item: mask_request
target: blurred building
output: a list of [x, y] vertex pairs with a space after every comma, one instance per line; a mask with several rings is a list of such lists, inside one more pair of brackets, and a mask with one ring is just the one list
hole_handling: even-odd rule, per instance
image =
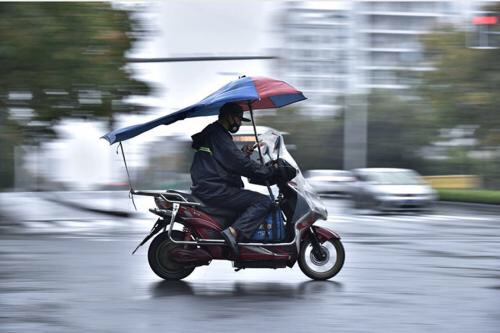
[[449, 0], [432, 1], [422, 0], [405, 1], [357, 0], [354, 7], [356, 24], [356, 36], [359, 40], [359, 47], [356, 53], [359, 67], [357, 74], [361, 76], [361, 87], [368, 91], [375, 89], [405, 90], [409, 88], [412, 80], [417, 77], [419, 72], [433, 70], [432, 65], [424, 55], [419, 39], [421, 35], [428, 33], [440, 23], [454, 20], [459, 13], [457, 3]]
[[468, 2], [444, 0], [333, 0], [331, 1], [287, 1], [283, 7], [282, 18], [282, 36], [284, 44], [280, 55], [282, 59], [279, 76], [284, 78], [302, 90], [310, 99], [308, 106], [320, 113], [335, 114], [343, 105], [342, 96], [348, 93], [368, 93], [373, 89], [389, 89], [403, 95], [418, 76], [419, 72], [433, 70], [432, 64], [424, 55], [419, 39], [421, 35], [428, 33], [440, 23], [447, 22], [456, 23], [463, 19], [465, 8], [474, 8]]
[[143, 145], [141, 157], [145, 162], [142, 166], [137, 167], [133, 175], [133, 182], [136, 187], [152, 189], [179, 188], [188, 189], [191, 181], [188, 171], [193, 157], [193, 151], [191, 148], [191, 139], [189, 135], [168, 135], [166, 136], [161, 136], [158, 140]]
[[279, 68], [280, 72], [278, 76], [302, 90], [309, 99], [304, 105], [310, 106], [309, 111], [313, 109], [316, 113], [322, 114], [324, 112], [330, 114], [341, 108], [340, 97], [353, 88], [355, 76], [350, 71], [355, 67], [350, 63], [353, 59], [354, 45], [354, 33], [351, 4], [345, 1], [289, 1], [284, 3], [284, 8], [282, 14], [282, 29], [283, 45], [280, 51], [281, 62]]

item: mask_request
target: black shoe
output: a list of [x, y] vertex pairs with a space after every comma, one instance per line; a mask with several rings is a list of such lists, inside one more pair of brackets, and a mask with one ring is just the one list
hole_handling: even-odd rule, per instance
[[226, 243], [231, 249], [236, 258], [240, 257], [239, 256], [239, 249], [236, 240], [231, 232], [229, 229], [229, 228], [222, 231], [221, 234], [224, 239]]

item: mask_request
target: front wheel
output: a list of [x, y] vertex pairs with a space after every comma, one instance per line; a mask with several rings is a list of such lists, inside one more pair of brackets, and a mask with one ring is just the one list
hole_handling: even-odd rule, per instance
[[344, 248], [340, 240], [335, 238], [327, 240], [321, 244], [322, 250], [326, 252], [326, 257], [323, 259], [319, 259], [314, 255], [313, 246], [310, 239], [306, 240], [302, 243], [298, 260], [299, 266], [303, 273], [312, 279], [317, 280], [326, 280], [335, 276], [342, 269], [345, 259], [345, 253]]
[[[168, 255], [170, 251], [176, 247], [183, 246], [172, 242], [168, 236], [168, 232], [163, 232], [154, 239], [151, 244], [148, 251], [148, 258], [149, 264], [154, 273], [165, 280], [180, 280], [188, 276], [194, 271], [195, 267], [186, 267], [174, 261]], [[176, 240], [183, 240], [183, 233], [174, 229], [172, 232], [172, 237]]]

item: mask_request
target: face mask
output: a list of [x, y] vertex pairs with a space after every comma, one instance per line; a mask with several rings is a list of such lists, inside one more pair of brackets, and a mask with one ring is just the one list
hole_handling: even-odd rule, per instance
[[229, 130], [229, 132], [234, 134], [235, 133], [238, 131], [241, 125], [242, 124], [238, 124], [237, 121], [234, 120], [234, 116], [233, 119], [232, 124], [230, 124], [230, 126], [228, 130]]
[[232, 122], [234, 123], [229, 126], [232, 126], [228, 129], [229, 131], [230, 132], [234, 134], [235, 133], [239, 130], [240, 126], [240, 124], [239, 126], [236, 122]]

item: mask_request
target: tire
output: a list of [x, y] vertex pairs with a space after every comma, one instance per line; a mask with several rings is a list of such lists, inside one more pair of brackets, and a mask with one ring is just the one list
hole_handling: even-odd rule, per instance
[[[163, 232], [156, 237], [149, 246], [148, 257], [149, 264], [154, 273], [165, 280], [180, 280], [185, 278], [191, 274], [194, 271], [195, 267], [187, 267], [173, 261], [168, 256], [169, 251], [176, 247], [181, 246], [172, 242], [168, 236], [168, 232]], [[183, 240], [183, 233], [174, 229], [172, 232], [172, 237], [177, 240]]]
[[340, 240], [332, 237], [331, 239], [327, 240], [321, 244], [323, 250], [327, 251], [327, 258], [324, 260], [318, 260], [314, 255], [312, 251], [312, 245], [309, 239], [304, 241], [301, 246], [298, 261], [301, 271], [310, 278], [316, 280], [327, 280], [335, 276], [342, 269], [345, 259], [345, 253], [344, 248]]

